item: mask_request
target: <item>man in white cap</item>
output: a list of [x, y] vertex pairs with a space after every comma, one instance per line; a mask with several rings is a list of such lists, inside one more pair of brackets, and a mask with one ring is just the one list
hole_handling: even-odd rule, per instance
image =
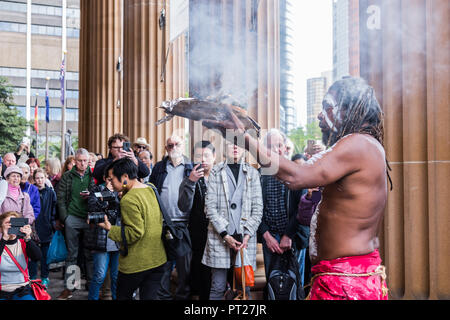
[[133, 143], [132, 147], [136, 157], [138, 157], [139, 153], [143, 151], [150, 151], [150, 146], [147, 142], [146, 138], [142, 137], [140, 137], [136, 139], [137, 140]]

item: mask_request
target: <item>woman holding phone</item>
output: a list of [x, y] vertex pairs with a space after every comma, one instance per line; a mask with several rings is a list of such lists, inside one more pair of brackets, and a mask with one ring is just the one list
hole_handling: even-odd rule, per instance
[[31, 225], [26, 225], [20, 228], [20, 232], [25, 234], [24, 238], [19, 239], [16, 234], [10, 234], [11, 223], [11, 219], [19, 218], [20, 214], [16, 212], [6, 212], [0, 216], [0, 230], [2, 234], [0, 241], [0, 300], [36, 300], [29, 284], [21, 270], [19, 269], [18, 265], [28, 274], [28, 258], [34, 261], [41, 260], [41, 251], [31, 238]]

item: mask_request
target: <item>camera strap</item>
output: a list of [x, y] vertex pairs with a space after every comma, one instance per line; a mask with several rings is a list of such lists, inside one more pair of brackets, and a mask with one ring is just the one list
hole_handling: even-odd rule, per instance
[[122, 222], [121, 227], [121, 235], [123, 247], [123, 250], [120, 250], [120, 254], [125, 257], [126, 256], [128, 255], [128, 246], [127, 241], [125, 235], [125, 226]]
[[[26, 283], [27, 281], [27, 284], [30, 280], [28, 274], [28, 272], [23, 269], [14, 256], [6, 245], [5, 245], [4, 249], [8, 254], [19, 269], [22, 273], [24, 277]], [[22, 245], [22, 244], [23, 243], [19, 243], [19, 245]], [[23, 250], [23, 246], [22, 246], [22, 250]], [[25, 253], [24, 254], [25, 256]]]

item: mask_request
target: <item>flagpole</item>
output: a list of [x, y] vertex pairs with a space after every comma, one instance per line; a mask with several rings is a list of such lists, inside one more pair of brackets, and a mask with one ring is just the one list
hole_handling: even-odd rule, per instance
[[37, 101], [39, 94], [40, 93], [36, 93], [35, 113], [35, 115], [34, 119], [35, 125], [36, 139], [35, 158], [38, 159], [38, 99]]
[[47, 164], [48, 158], [48, 119], [48, 112], [49, 104], [48, 99], [49, 82], [50, 78], [48, 76], [46, 79], [46, 99], [45, 97], [46, 103], [46, 122], [45, 120], [46, 126], [46, 134], [45, 153], [45, 161]]
[[[31, 19], [32, 11], [31, 0], [27, 0], [27, 22], [26, 45], [26, 97], [27, 95], [26, 104], [26, 120], [29, 122], [31, 118], [30, 113], [32, 96], [31, 95]], [[31, 130], [29, 125], [26, 131], [26, 137], [31, 137]]]
[[65, 159], [65, 147], [66, 149], [65, 143], [66, 121], [66, 80], [65, 74], [66, 70], [66, 66], [67, 40], [67, 28], [66, 20], [67, 4], [67, 0], [62, 0], [62, 44], [63, 58], [64, 68], [63, 73], [64, 71], [64, 77], [61, 82], [61, 85], [64, 86], [64, 90], [62, 90], [62, 97], [63, 101], [62, 105], [61, 126], [61, 162], [64, 163]]

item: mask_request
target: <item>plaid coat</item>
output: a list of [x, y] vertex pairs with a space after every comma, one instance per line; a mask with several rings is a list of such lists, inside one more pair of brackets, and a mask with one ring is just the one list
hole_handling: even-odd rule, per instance
[[[225, 244], [220, 236], [220, 233], [227, 230], [230, 209], [228, 200], [230, 196], [228, 188], [228, 180], [226, 170], [226, 163], [224, 162], [215, 166], [210, 173], [208, 181], [208, 188], [205, 200], [205, 205], [206, 215], [209, 220], [207, 241], [204, 252], [202, 263], [210, 267], [217, 268], [230, 268], [231, 262], [230, 248]], [[242, 202], [242, 210], [240, 224], [240, 228], [244, 234], [249, 234], [250, 238], [248, 244], [247, 253], [254, 270], [256, 270], [256, 262], [257, 240], [256, 233], [261, 221], [263, 210], [263, 206], [262, 195], [259, 172], [248, 164], [243, 162], [243, 172], [246, 180], [243, 193]]]

